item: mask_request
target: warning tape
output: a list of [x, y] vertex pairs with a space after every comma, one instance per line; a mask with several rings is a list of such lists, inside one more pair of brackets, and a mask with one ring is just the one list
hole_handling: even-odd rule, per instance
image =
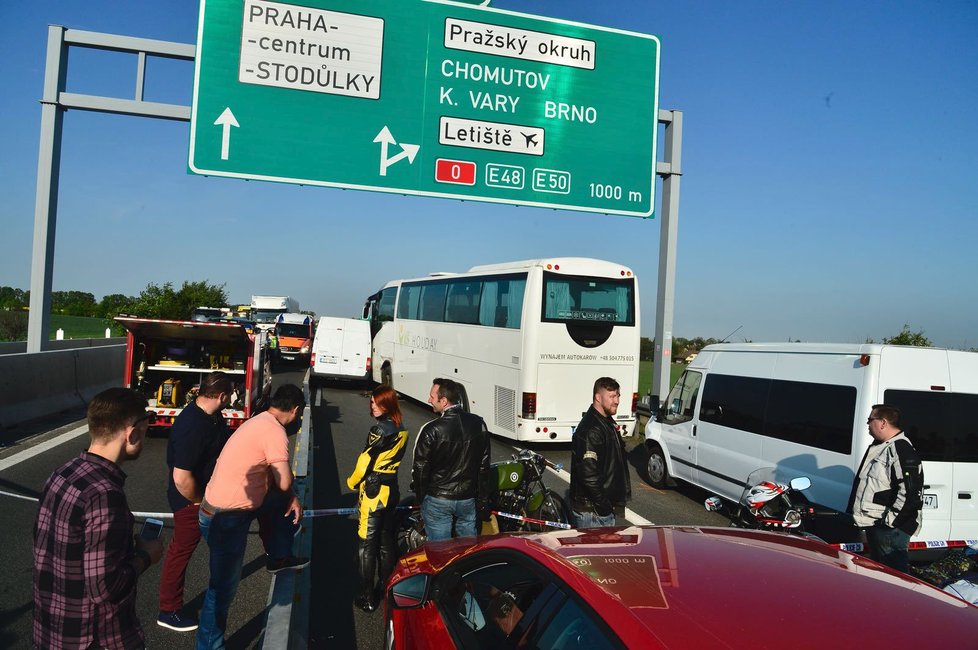
[[[962, 548], [971, 547], [978, 548], [978, 539], [965, 539], [963, 540], [936, 540], [914, 541], [909, 543], [908, 550], [919, 550], [943, 548]], [[494, 510], [492, 514], [506, 518], [561, 529], [572, 529], [570, 524], [533, 518]], [[306, 518], [356, 514], [360, 510], [354, 506], [347, 508], [317, 509], [304, 510], [302, 517]], [[173, 519], [173, 514], [169, 512], [151, 512], [133, 511], [133, 516], [137, 518], [148, 518]], [[865, 551], [865, 545], [861, 543], [847, 543], [829, 544], [831, 547], [846, 551], [859, 553]], [[0, 495], [35, 502], [39, 502], [37, 498], [0, 490]], [[420, 506], [397, 506], [395, 510], [417, 510]]]
[[[169, 512], [132, 512], [133, 516], [137, 518], [148, 518], [169, 519], [173, 519], [173, 514]], [[0, 490], [0, 495], [16, 498], [33, 502], [39, 502], [38, 498], [28, 496], [4, 491]]]
[[909, 550], [917, 550], [937, 548], [958, 548], [973, 547], [978, 548], [978, 540], [974, 539], [968, 540], [924, 541], [910, 542], [909, 546]]
[[493, 510], [491, 514], [498, 516], [523, 522], [547, 526], [549, 527], [563, 529], [571, 529], [572, 525], [561, 522], [557, 522], [533, 518], [515, 514], [502, 512]]
[[[326, 516], [349, 515], [355, 514], [359, 512], [358, 507], [349, 507], [347, 508], [313, 509], [304, 510], [303, 515], [304, 518], [309, 518]], [[415, 505], [413, 506], [398, 506], [394, 509], [401, 511], [408, 510], [416, 510], [420, 507]]]

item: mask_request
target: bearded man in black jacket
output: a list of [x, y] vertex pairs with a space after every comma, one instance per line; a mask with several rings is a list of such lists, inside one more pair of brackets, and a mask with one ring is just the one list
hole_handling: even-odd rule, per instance
[[420, 504], [428, 542], [452, 538], [453, 520], [457, 537], [476, 536], [477, 512], [485, 510], [488, 489], [484, 483], [490, 460], [490, 439], [485, 423], [480, 416], [462, 411], [460, 386], [451, 379], [435, 378], [427, 401], [439, 416], [422, 427], [416, 442], [412, 472], [412, 486]]
[[631, 497], [630, 479], [624, 443], [617, 431], [614, 418], [620, 399], [620, 388], [618, 382], [609, 377], [600, 377], [594, 384], [592, 404], [575, 430], [572, 437], [571, 478], [570, 493], [572, 509], [577, 529], [616, 525], [616, 516], [623, 517], [625, 504]]

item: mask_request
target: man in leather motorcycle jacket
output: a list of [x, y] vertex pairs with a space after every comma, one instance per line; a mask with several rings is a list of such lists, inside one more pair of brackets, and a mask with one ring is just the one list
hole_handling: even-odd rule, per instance
[[909, 569], [908, 554], [909, 539], [920, 528], [923, 484], [923, 472], [920, 457], [900, 427], [900, 413], [897, 408], [882, 404], [873, 406], [866, 424], [874, 441], [866, 451], [856, 475], [848, 509], [853, 516], [854, 523], [865, 532], [869, 545], [870, 557], [876, 561], [906, 573]]
[[613, 378], [601, 377], [594, 383], [593, 402], [574, 432], [572, 438], [571, 475], [570, 490], [571, 506], [577, 528], [585, 528], [616, 525], [616, 515], [624, 517], [624, 506], [631, 496], [630, 478], [624, 443], [617, 431], [613, 417], [616, 413], [620, 397], [619, 385]]
[[428, 401], [439, 417], [424, 425], [418, 435], [414, 455], [412, 488], [418, 497], [428, 541], [448, 539], [452, 536], [452, 524], [454, 519], [456, 535], [460, 537], [476, 535], [477, 511], [484, 511], [489, 491], [485, 483], [490, 461], [490, 439], [485, 423], [481, 417], [463, 411], [460, 404], [460, 386], [451, 379], [435, 378]]
[[396, 557], [394, 534], [396, 508], [400, 498], [397, 480], [397, 472], [405, 451], [408, 433], [401, 425], [401, 416], [395, 391], [386, 385], [380, 385], [373, 392], [370, 403], [371, 413], [378, 421], [368, 432], [366, 445], [346, 483], [350, 489], [358, 489], [358, 564], [360, 583], [360, 595], [354, 603], [366, 612], [375, 611], [379, 599], [378, 593], [393, 570]]

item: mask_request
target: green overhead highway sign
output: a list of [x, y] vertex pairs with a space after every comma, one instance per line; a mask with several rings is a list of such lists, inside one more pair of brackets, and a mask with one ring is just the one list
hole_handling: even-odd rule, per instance
[[658, 101], [659, 43], [657, 37], [464, 4], [434, 0], [303, 0], [302, 5], [268, 0], [201, 0], [191, 124], [189, 170], [201, 174], [639, 216], [653, 215]]

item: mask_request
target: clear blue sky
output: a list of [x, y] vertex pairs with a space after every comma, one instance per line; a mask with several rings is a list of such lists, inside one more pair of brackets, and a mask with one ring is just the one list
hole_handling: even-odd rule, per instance
[[[742, 324], [734, 339], [860, 342], [896, 334], [906, 322], [942, 346], [978, 348], [978, 4], [970, 0], [937, 2], [847, 1], [680, 2], [565, 0], [494, 0], [495, 7], [658, 35], [662, 42], [660, 107], [685, 111], [674, 336], [722, 337]], [[354, 315], [365, 297], [390, 279], [466, 269], [475, 264], [554, 256], [588, 256], [617, 261], [635, 269], [643, 288], [642, 332], [653, 334], [658, 261], [659, 220], [193, 176], [186, 173], [189, 124], [75, 111], [66, 118], [54, 281], [54, 289], [137, 295], [149, 282], [196, 280], [225, 283], [231, 301], [247, 302], [252, 294], [288, 293], [319, 314]], [[0, 222], [0, 284], [29, 289], [38, 138], [47, 24], [193, 44], [196, 38], [197, 1], [32, 0], [0, 3]], [[83, 53], [72, 60], [68, 90], [129, 96], [135, 59]], [[192, 96], [192, 66], [168, 62], [149, 69], [147, 99], [189, 104]]]

